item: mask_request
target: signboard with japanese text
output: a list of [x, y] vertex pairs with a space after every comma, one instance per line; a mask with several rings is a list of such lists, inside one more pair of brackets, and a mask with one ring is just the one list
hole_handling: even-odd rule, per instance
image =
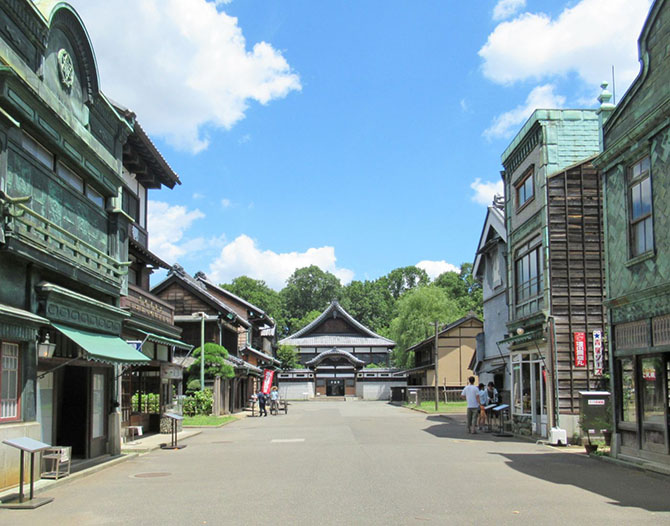
[[274, 374], [274, 370], [269, 370], [265, 369], [263, 373], [262, 393], [269, 394], [271, 390], [273, 381]]
[[586, 334], [583, 332], [573, 332], [574, 342], [574, 367], [586, 367]]
[[602, 331], [600, 330], [593, 330], [593, 358], [594, 376], [602, 376], [603, 372], [603, 354]]

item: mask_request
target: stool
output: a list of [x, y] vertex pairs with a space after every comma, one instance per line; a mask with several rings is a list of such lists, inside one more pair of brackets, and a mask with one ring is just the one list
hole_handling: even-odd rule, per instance
[[48, 478], [57, 480], [62, 477], [66, 476], [70, 474], [71, 460], [71, 447], [67, 446], [62, 447], [51, 447], [44, 450], [42, 455], [42, 459], [46, 465], [44, 470], [41, 475], [41, 478]]
[[138, 436], [142, 436], [143, 434], [143, 427], [141, 426], [128, 426], [127, 428], [129, 439], [130, 441], [134, 441]]

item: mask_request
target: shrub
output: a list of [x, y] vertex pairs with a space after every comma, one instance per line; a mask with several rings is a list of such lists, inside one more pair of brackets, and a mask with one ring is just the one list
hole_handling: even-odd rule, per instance
[[210, 415], [212, 411], [213, 399], [213, 394], [211, 389], [197, 390], [189, 396], [184, 397], [183, 402], [183, 413], [188, 416], [201, 415]]

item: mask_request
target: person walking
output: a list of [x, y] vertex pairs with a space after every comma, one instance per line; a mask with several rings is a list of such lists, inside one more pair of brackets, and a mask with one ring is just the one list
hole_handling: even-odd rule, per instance
[[259, 406], [259, 416], [267, 416], [266, 404], [267, 396], [260, 390], [257, 394], [257, 398]]
[[480, 406], [479, 399], [479, 389], [474, 385], [475, 381], [475, 376], [470, 376], [468, 380], [469, 384], [462, 390], [461, 398], [467, 400], [467, 413], [466, 422], [468, 427], [468, 431], [471, 435], [476, 433], [477, 420]]
[[270, 398], [271, 406], [270, 410], [271, 414], [278, 414], [279, 406], [279, 395], [277, 386], [273, 386], [270, 393]]

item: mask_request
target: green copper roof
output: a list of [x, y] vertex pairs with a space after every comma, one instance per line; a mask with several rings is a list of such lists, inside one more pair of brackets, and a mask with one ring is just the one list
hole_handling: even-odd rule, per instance
[[88, 354], [90, 359], [105, 363], [138, 364], [149, 362], [150, 359], [117, 336], [95, 333], [53, 323], [53, 326], [64, 335], [78, 345]]

